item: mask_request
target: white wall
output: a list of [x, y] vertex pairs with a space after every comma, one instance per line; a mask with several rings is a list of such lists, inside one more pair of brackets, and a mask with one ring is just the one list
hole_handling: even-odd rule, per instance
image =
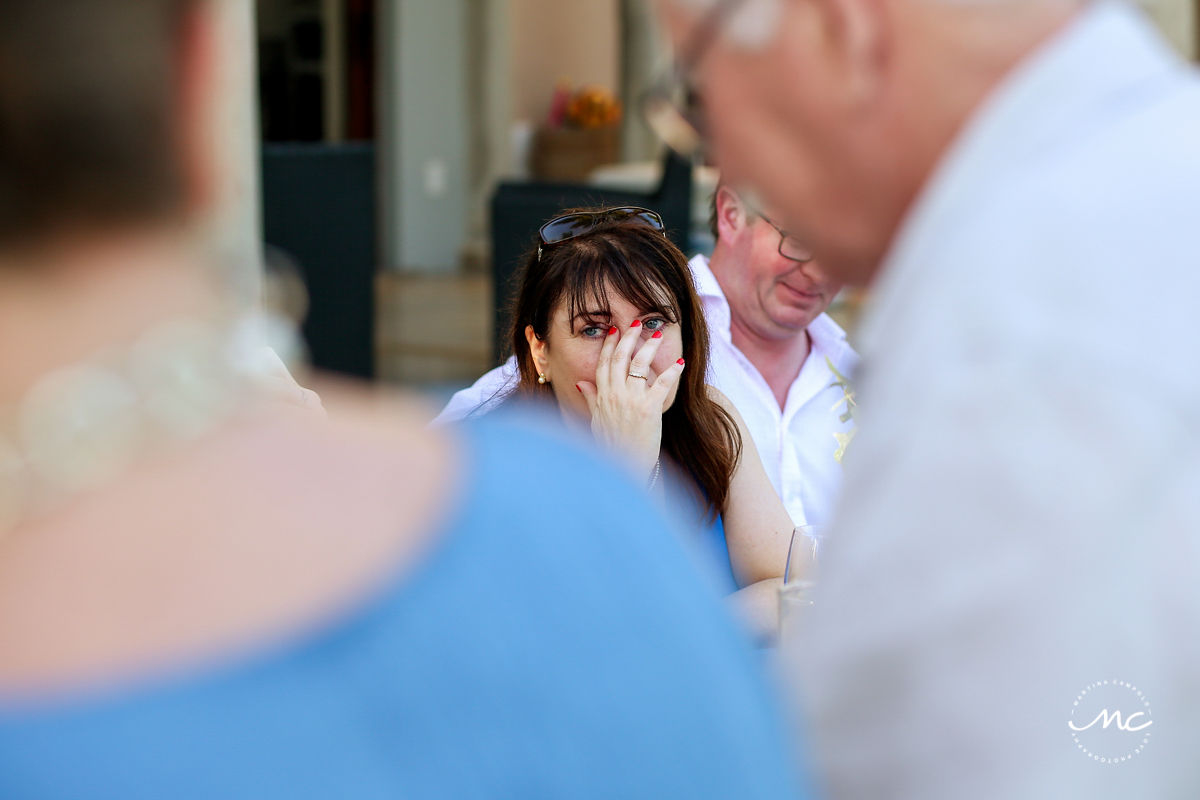
[[512, 107], [514, 119], [527, 119], [537, 124], [545, 116], [556, 84], [561, 78], [569, 79], [574, 85], [597, 84], [617, 93], [620, 89], [619, 30], [619, 0], [508, 0], [512, 79]]
[[394, 269], [421, 272], [445, 272], [457, 269], [469, 215], [468, 174], [467, 35], [466, 0], [380, 0], [377, 20], [380, 88], [378, 142], [383, 266]]
[[486, 241], [486, 207], [495, 178], [513, 170], [508, 158], [510, 129], [514, 120], [540, 121], [545, 115], [557, 80], [568, 77], [575, 85], [598, 84], [620, 92], [620, 0], [378, 0], [380, 206], [383, 266], [404, 271], [441, 272], [456, 270], [469, 235]]

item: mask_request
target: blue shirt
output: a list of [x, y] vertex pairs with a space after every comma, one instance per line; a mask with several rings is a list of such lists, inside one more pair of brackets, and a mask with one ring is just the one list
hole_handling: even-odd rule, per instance
[[739, 589], [732, 567], [722, 516], [718, 515], [714, 520], [703, 528], [703, 546], [708, 552], [715, 569], [721, 588], [730, 593]]
[[698, 489], [694, 483], [685, 486], [684, 479], [677, 474], [664, 479], [667, 495], [667, 507], [673, 515], [677, 516], [689, 534], [688, 541], [699, 554], [702, 570], [710, 576], [721, 593], [727, 594], [737, 591], [740, 587], [733, 571], [722, 515], [718, 514], [713, 519], [709, 519], [706, 506], [697, 496]]
[[9, 800], [188, 798], [605, 798], [631, 797], [776, 798], [797, 796], [791, 744], [781, 723], [781, 705], [760, 676], [761, 664], [653, 505], [592, 454], [556, 443], [534, 426], [488, 419], [460, 432], [468, 467], [460, 478], [459, 503], [423, 564], [379, 588], [353, 612], [332, 623], [204, 668], [127, 687], [23, 707], [11, 699], [0, 701], [0, 797]]

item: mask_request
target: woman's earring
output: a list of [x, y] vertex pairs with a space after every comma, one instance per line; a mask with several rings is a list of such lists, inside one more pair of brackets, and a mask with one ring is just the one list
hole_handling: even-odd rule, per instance
[[538, 378], [538, 385], [544, 385], [549, 383], [549, 378], [543, 373], [539, 373]]

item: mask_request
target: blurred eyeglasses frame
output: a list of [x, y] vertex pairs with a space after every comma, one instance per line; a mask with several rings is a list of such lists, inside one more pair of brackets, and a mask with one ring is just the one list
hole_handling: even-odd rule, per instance
[[557, 217], [547, 222], [538, 229], [539, 245], [537, 251], [537, 259], [540, 263], [543, 249], [591, 233], [606, 223], [627, 220], [631, 220], [665, 235], [665, 227], [661, 217], [658, 213], [642, 207], [622, 206], [595, 211], [575, 212]]
[[814, 258], [810, 250], [796, 237], [790, 234], [770, 218], [756, 210], [757, 215], [775, 230], [780, 236], [778, 251], [783, 258], [799, 263], [808, 263]]
[[687, 107], [693, 92], [692, 73], [717, 37], [726, 18], [744, 0], [718, 0], [711, 10], [703, 17], [680, 49], [680, 54], [671, 70], [656, 81], [640, 98], [639, 106], [643, 118], [656, 135], [680, 156], [691, 157], [702, 151], [706, 140], [697, 110]]

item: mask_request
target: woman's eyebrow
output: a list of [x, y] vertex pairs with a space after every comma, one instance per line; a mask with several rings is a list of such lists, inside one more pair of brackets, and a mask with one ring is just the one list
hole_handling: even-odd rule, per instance
[[611, 315], [609, 311], [605, 310], [584, 310], [575, 314], [572, 318], [572, 323], [581, 319], [590, 319], [609, 318]]
[[661, 315], [671, 320], [676, 320], [678, 315], [671, 305], [667, 304], [660, 304], [641, 312], [638, 316], [645, 316], [653, 314]]

